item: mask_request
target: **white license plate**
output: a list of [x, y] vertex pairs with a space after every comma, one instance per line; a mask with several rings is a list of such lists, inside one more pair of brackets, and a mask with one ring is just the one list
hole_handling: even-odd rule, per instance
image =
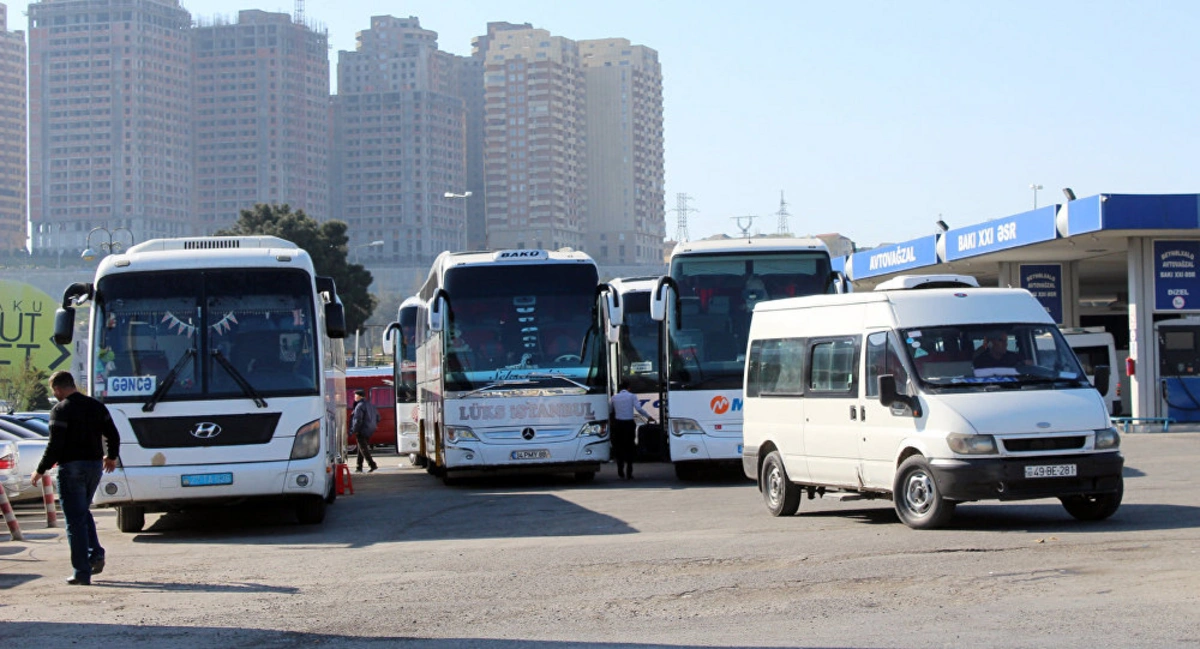
[[541, 449], [536, 450], [525, 450], [513, 451], [510, 457], [514, 460], [522, 460], [545, 459], [551, 458], [549, 450]]
[[1077, 466], [1074, 464], [1063, 464], [1059, 465], [1031, 465], [1025, 467], [1025, 478], [1042, 478], [1065, 477], [1072, 477], [1077, 475]]
[[222, 485], [231, 485], [233, 481], [232, 473], [216, 473], [212, 474], [181, 475], [182, 487], [188, 487]]

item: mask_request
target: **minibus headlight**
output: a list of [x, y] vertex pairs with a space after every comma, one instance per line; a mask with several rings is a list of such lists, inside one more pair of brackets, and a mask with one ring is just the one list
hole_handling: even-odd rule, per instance
[[478, 441], [479, 439], [470, 427], [460, 426], [447, 426], [446, 429], [447, 440], [452, 443], [454, 442], [468, 440]]
[[607, 421], [592, 421], [582, 427], [580, 431], [580, 436], [592, 436], [602, 438], [607, 435]]
[[298, 429], [296, 433], [290, 457], [293, 460], [307, 459], [316, 456], [320, 449], [320, 442], [321, 420], [314, 420]]
[[1106, 428], [1095, 431], [1095, 449], [1099, 450], [1114, 449], [1119, 448], [1120, 444], [1120, 435], [1115, 427]]
[[671, 433], [677, 436], [681, 436], [685, 434], [703, 434], [704, 431], [697, 421], [692, 419], [678, 418], [671, 418], [670, 423]]
[[992, 454], [998, 453], [994, 437], [990, 435], [976, 435], [957, 433], [953, 433], [947, 436], [948, 445], [954, 453], [963, 455]]

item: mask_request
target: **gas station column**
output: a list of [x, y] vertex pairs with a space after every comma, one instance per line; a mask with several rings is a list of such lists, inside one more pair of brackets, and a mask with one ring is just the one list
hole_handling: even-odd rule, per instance
[[[1152, 240], [1144, 237], [1130, 237], [1128, 241], [1127, 262], [1128, 266], [1129, 322], [1130, 341], [1129, 356], [1135, 363], [1135, 372], [1130, 378], [1130, 389], [1131, 417], [1147, 417], [1162, 416], [1157, 413], [1158, 405], [1154, 388], [1158, 356], [1154, 338], [1153, 318], [1154, 284], [1153, 280], [1154, 264]], [[1126, 367], [1118, 367], [1116, 371], [1125, 371]]]

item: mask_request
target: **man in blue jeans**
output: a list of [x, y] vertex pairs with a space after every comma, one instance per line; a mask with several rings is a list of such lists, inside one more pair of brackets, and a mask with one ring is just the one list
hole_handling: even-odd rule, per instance
[[69, 372], [59, 371], [50, 377], [50, 387], [58, 402], [50, 412], [50, 437], [42, 458], [31, 478], [33, 485], [39, 485], [53, 465], [58, 464], [58, 489], [66, 523], [66, 531], [74, 574], [66, 580], [69, 585], [90, 585], [92, 574], [99, 574], [105, 566], [105, 549], [100, 545], [90, 506], [102, 472], [111, 472], [116, 468], [119, 451], [120, 437], [107, 408], [102, 403], [77, 391], [73, 377]]

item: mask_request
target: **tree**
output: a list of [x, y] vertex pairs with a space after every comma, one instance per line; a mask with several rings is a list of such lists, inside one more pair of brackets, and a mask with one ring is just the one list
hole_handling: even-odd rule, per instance
[[14, 411], [44, 410], [50, 407], [47, 384], [49, 376], [46, 370], [34, 367], [31, 362], [27, 359], [22, 367], [11, 365], [0, 371], [0, 399], [7, 403], [7, 410]]
[[290, 241], [306, 251], [312, 259], [317, 274], [332, 277], [344, 306], [348, 331], [352, 332], [360, 328], [373, 313], [377, 299], [367, 291], [374, 278], [362, 265], [348, 263], [348, 247], [347, 224], [336, 219], [320, 223], [300, 210], [293, 212], [288, 204], [279, 205], [260, 203], [249, 209], [241, 210], [239, 220], [232, 228], [216, 232], [217, 236], [271, 235]]

